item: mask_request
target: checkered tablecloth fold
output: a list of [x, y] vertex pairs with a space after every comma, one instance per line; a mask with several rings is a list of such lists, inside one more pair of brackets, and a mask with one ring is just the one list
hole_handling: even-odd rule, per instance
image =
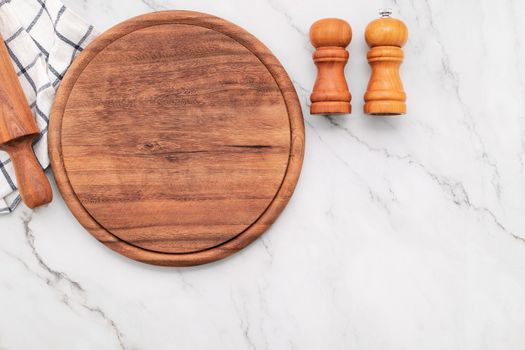
[[[33, 147], [40, 163], [45, 170], [49, 165], [49, 159], [47, 149], [47, 131], [50, 112], [56, 90], [73, 60], [95, 36], [94, 28], [65, 7], [60, 0], [0, 0], [0, 32], [5, 42], [24, 91], [40, 131], [40, 135], [36, 138]], [[11, 213], [20, 202], [14, 170], [8, 155], [0, 150], [0, 214]]]

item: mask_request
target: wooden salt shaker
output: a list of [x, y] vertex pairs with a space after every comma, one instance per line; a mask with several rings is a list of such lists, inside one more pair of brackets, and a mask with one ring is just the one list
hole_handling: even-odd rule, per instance
[[401, 48], [406, 42], [408, 38], [408, 30], [405, 24], [398, 19], [390, 18], [391, 10], [380, 10], [381, 18], [372, 21], [367, 27], [365, 33], [365, 38], [370, 48], [367, 56], [372, 69], [372, 73], [364, 99], [365, 99], [364, 113], [375, 115], [400, 115], [406, 113], [406, 95], [404, 91], [399, 72], [399, 69], [404, 57], [404, 54]]
[[312, 44], [316, 49], [313, 58], [318, 70], [318, 74], [311, 97], [311, 103], [310, 113], [318, 115], [347, 114], [351, 113], [351, 97], [345, 77], [344, 69], [349, 57], [349, 53], [345, 48], [350, 44], [352, 37], [352, 31], [350, 26], [345, 20], [331, 18], [319, 20], [313, 24], [310, 30], [310, 39]]

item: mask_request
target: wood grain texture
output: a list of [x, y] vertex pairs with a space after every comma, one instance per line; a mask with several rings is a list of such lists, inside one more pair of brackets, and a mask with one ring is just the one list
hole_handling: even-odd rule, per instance
[[344, 20], [333, 18], [327, 18], [315, 22], [310, 29], [310, 40], [312, 45], [317, 49], [313, 55], [313, 59], [318, 69], [317, 78], [311, 96], [311, 103], [310, 113], [314, 115], [322, 115], [347, 114], [351, 113], [351, 96], [345, 76], [345, 67], [349, 58], [349, 53], [345, 48], [350, 44], [352, 37], [352, 31], [350, 25]]
[[404, 54], [401, 48], [406, 42], [408, 38], [408, 30], [406, 26], [402, 21], [391, 18], [381, 18], [371, 22], [367, 27], [365, 33], [365, 38], [370, 48], [367, 57], [372, 69], [372, 72], [365, 97], [364, 113], [375, 115], [398, 115], [406, 113], [406, 96], [400, 76], [399, 69], [404, 57]]
[[53, 196], [50, 184], [32, 149], [32, 141], [39, 135], [39, 131], [13, 66], [12, 61], [2, 37], [0, 39], [0, 149], [9, 153], [15, 170], [19, 192], [24, 203], [30, 208], [34, 208], [47, 204], [52, 201]]
[[275, 220], [291, 197], [300, 173], [304, 150], [304, 128], [301, 110], [296, 93], [283, 67], [265, 46], [241, 28], [214, 16], [188, 11], [164, 11], [137, 17], [112, 28], [94, 41], [77, 59], [62, 83], [53, 108], [50, 129], [50, 156], [58, 186], [67, 204], [82, 225], [100, 241], [116, 251], [133, 259], [156, 265], [183, 266], [202, 264], [223, 258], [243, 248], [263, 233]]

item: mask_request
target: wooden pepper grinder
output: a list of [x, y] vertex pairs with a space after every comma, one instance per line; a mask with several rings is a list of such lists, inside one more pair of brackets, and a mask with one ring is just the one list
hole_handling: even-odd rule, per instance
[[6, 152], [10, 155], [15, 172], [21, 197], [25, 204], [31, 209], [52, 202], [52, 190], [49, 182], [33, 152], [32, 145], [33, 139], [39, 135], [39, 130], [34, 119], [19, 81], [3, 39], [0, 36], [0, 149]]
[[345, 21], [340, 19], [330, 18], [328, 19], [322, 19], [314, 23], [310, 30], [310, 39], [312, 44], [316, 49], [313, 57], [314, 61], [318, 68], [318, 74], [311, 97], [311, 114], [323, 115], [340, 114], [347, 114], [351, 113], [351, 97], [345, 77], [344, 69], [349, 57], [349, 53], [345, 48], [350, 44], [352, 37], [352, 31], [350, 25]]
[[390, 18], [391, 10], [380, 10], [381, 18], [372, 21], [367, 27], [365, 33], [365, 38], [370, 48], [367, 56], [372, 69], [372, 73], [364, 99], [365, 99], [364, 113], [376, 115], [400, 115], [406, 113], [406, 95], [404, 91], [399, 72], [399, 69], [404, 57], [401, 47], [405, 44], [408, 38], [408, 30], [405, 24], [398, 19]]

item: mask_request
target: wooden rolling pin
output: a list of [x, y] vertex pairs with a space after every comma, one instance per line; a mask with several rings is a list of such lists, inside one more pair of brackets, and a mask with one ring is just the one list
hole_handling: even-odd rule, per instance
[[39, 135], [39, 130], [34, 119], [19, 81], [3, 39], [0, 35], [0, 149], [6, 151], [10, 156], [15, 170], [19, 192], [24, 203], [30, 208], [34, 208], [52, 202], [52, 190], [49, 182], [33, 152], [32, 143], [35, 137]]

